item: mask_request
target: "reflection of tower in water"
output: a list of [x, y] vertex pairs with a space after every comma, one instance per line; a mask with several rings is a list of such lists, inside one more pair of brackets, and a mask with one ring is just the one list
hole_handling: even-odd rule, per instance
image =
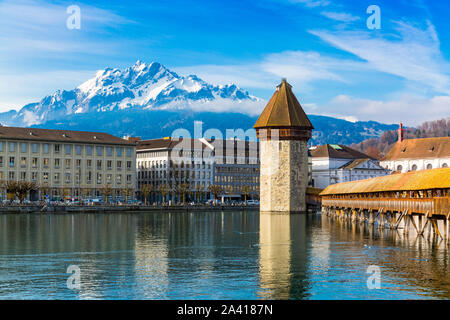
[[293, 214], [295, 215], [285, 214], [261, 213], [260, 218], [260, 279], [262, 291], [260, 294], [263, 298], [274, 299], [286, 299], [291, 298], [298, 299], [307, 298], [308, 294], [309, 282], [307, 278], [308, 253], [309, 241], [306, 229], [306, 225], [307, 215]]

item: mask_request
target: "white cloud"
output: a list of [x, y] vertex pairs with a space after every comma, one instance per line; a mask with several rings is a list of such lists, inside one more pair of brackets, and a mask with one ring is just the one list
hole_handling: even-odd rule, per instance
[[185, 103], [185, 105], [180, 105], [180, 101], [173, 101], [163, 105], [163, 106], [158, 109], [187, 109], [192, 110], [198, 112], [215, 112], [219, 113], [224, 112], [233, 112], [242, 113], [250, 115], [259, 115], [262, 111], [267, 103], [267, 101], [260, 99], [253, 101], [248, 100], [238, 101], [233, 101], [229, 99], [217, 98], [212, 101], [190, 101]]
[[320, 80], [325, 80], [343, 82], [349, 81], [338, 74], [343, 70], [360, 71], [365, 68], [363, 63], [323, 56], [317, 52], [299, 51], [288, 51], [279, 53], [269, 54], [260, 61], [239, 65], [197, 65], [186, 67], [179, 67], [174, 69], [181, 74], [195, 74], [206, 81], [214, 84], [235, 83], [244, 88], [274, 89], [273, 83], [278, 81], [282, 78], [287, 78], [290, 83], [295, 86], [297, 90], [302, 90], [311, 89], [311, 83]]
[[363, 121], [373, 120], [385, 123], [397, 123], [402, 122], [408, 125], [417, 125], [425, 121], [440, 119], [450, 116], [450, 96], [435, 96], [431, 98], [413, 96], [405, 93], [401, 95], [396, 99], [387, 101], [365, 99], [353, 97], [345, 95], [338, 95], [329, 102], [323, 105], [316, 107], [312, 110], [308, 109], [308, 105], [304, 105], [305, 111], [308, 112], [341, 118], [350, 121], [358, 120]]
[[15, 1], [7, 0], [0, 3], [0, 45], [2, 49], [0, 53], [0, 58], [13, 54], [27, 55], [31, 50], [35, 55], [57, 52], [66, 52], [104, 54], [112, 50], [118, 51], [121, 47], [114, 41], [99, 39], [94, 41], [91, 37], [95, 34], [104, 34], [106, 29], [111, 29], [134, 22], [124, 18], [111, 11], [80, 3], [81, 30], [68, 30], [65, 22], [69, 16], [66, 10], [69, 4], [57, 4], [42, 0], [32, 1], [21, 0]]
[[39, 101], [46, 96], [53, 93], [57, 90], [62, 89], [70, 90], [94, 75], [96, 71], [84, 70], [75, 71], [71, 70], [57, 70], [55, 71], [49, 71], [33, 73], [9, 74], [4, 74], [0, 73], [0, 96], [2, 100], [0, 102], [0, 112], [8, 111], [12, 109], [18, 110], [26, 104]]
[[450, 94], [450, 81], [449, 77], [450, 65], [443, 57], [440, 51], [440, 46], [438, 37], [434, 27], [429, 21], [427, 27], [423, 30], [410, 24], [402, 22], [396, 22], [396, 29], [398, 35], [393, 39], [388, 39], [376, 35], [377, 33], [362, 31], [341, 31], [337, 32], [323, 31], [309, 31], [325, 41], [338, 48], [351, 53], [368, 62], [367, 66], [375, 70], [398, 76], [410, 81], [414, 81], [422, 84], [436, 92]]
[[308, 7], [314, 8], [315, 7], [324, 7], [330, 5], [331, 2], [327, 0], [289, 0], [289, 2], [294, 3], [299, 3], [303, 4]]
[[322, 14], [322, 15], [333, 20], [339, 21], [342, 22], [351, 22], [360, 20], [360, 17], [352, 15], [348, 13], [340, 12], [333, 12], [325, 11], [320, 13]]

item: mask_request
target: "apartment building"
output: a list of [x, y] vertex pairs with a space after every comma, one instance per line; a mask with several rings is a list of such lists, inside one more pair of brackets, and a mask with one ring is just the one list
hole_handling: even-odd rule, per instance
[[163, 139], [143, 140], [138, 142], [137, 151], [137, 177], [139, 191], [144, 184], [150, 186], [150, 202], [164, 202], [168, 201], [177, 202], [181, 202], [184, 195], [184, 201], [193, 200], [203, 201], [210, 198], [209, 187], [213, 183], [214, 157], [214, 147], [205, 140], [162, 138]]
[[259, 143], [240, 140], [218, 140], [211, 142], [215, 148], [214, 175], [214, 184], [220, 186], [223, 191], [220, 196], [223, 202], [225, 199], [232, 200], [238, 200], [243, 199], [247, 194], [247, 198], [259, 198], [260, 159], [259, 158]]
[[[136, 143], [132, 142], [104, 133], [98, 133], [77, 131], [6, 127], [0, 127], [0, 181], [23, 181], [34, 182], [36, 186], [35, 190], [30, 191], [30, 200], [36, 200], [41, 199], [48, 195], [52, 198], [75, 197], [90, 197], [101, 196], [106, 188], [110, 189], [112, 198], [124, 194], [132, 195], [136, 187]], [[7, 190], [3, 190], [3, 198]]]
[[311, 186], [324, 189], [330, 184], [367, 179], [386, 175], [391, 172], [380, 166], [377, 160], [372, 158], [365, 154], [344, 145], [330, 144], [312, 147], [310, 151], [312, 158], [312, 167]]
[[184, 201], [205, 201], [213, 197], [210, 191], [210, 185], [217, 185], [222, 190], [218, 196], [223, 199], [228, 198], [241, 198], [245, 192], [249, 196], [257, 196], [259, 188], [259, 161], [258, 144], [254, 142], [247, 142], [236, 140], [177, 139], [169, 138], [139, 141], [137, 149], [137, 163], [138, 185], [139, 190], [145, 185], [149, 185], [151, 190], [150, 201], [155, 202], [167, 201], [180, 202], [184, 194]]

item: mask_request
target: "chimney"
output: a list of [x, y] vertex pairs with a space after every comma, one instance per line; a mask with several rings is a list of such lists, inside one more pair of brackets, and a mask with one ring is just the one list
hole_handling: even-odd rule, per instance
[[398, 135], [398, 141], [400, 144], [403, 140], [403, 134], [404, 132], [402, 123], [399, 124]]

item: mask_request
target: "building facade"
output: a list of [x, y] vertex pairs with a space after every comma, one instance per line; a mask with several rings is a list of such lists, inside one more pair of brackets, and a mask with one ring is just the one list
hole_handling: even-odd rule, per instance
[[329, 185], [343, 182], [360, 180], [387, 175], [390, 171], [382, 167], [377, 160], [371, 158], [367, 155], [363, 153], [343, 145], [326, 144], [321, 146], [313, 147], [310, 150], [312, 158], [312, 186], [318, 188], [324, 189]]
[[149, 196], [151, 202], [167, 202], [165, 201], [178, 202], [185, 201], [203, 201], [210, 198], [209, 191], [209, 186], [213, 183], [214, 157], [214, 147], [203, 139], [196, 140], [190, 139], [162, 138], [164, 139], [147, 140], [139, 141], [137, 149], [137, 167], [138, 187], [142, 194], [144, 184], [150, 188]]
[[150, 186], [151, 191], [149, 196], [150, 202], [182, 202], [184, 193], [184, 201], [202, 202], [213, 198], [210, 187], [214, 185], [220, 190], [217, 196], [223, 201], [230, 199], [240, 199], [245, 196], [258, 197], [259, 176], [258, 143], [253, 142], [234, 140], [181, 139], [172, 138], [164, 138], [152, 140], [139, 141], [137, 151], [137, 166], [138, 186], [141, 191], [144, 185]]
[[403, 172], [440, 168], [450, 167], [450, 137], [427, 138], [413, 139], [402, 139], [402, 135], [399, 135], [399, 140], [384, 157], [380, 162], [381, 166], [388, 170], [405, 173]]
[[[132, 195], [136, 187], [136, 144], [105, 133], [27, 128], [0, 127], [0, 182], [14, 181], [31, 182], [36, 186], [30, 192], [30, 200], [39, 200], [47, 196], [53, 199], [92, 197], [104, 196], [105, 190], [111, 196]], [[4, 199], [8, 190], [3, 190], [2, 194]]]
[[214, 184], [220, 186], [222, 192], [220, 195], [222, 202], [226, 199], [232, 200], [258, 199], [259, 197], [259, 176], [260, 172], [259, 151], [259, 143], [255, 142], [238, 140], [217, 140], [209, 142], [214, 146], [215, 153], [214, 166]]
[[257, 136], [260, 141], [260, 157], [261, 161], [260, 180], [260, 212], [283, 213], [306, 212], [306, 190], [308, 183], [308, 141], [311, 137], [312, 125], [292, 91], [291, 86], [284, 78], [253, 127], [257, 130]]

